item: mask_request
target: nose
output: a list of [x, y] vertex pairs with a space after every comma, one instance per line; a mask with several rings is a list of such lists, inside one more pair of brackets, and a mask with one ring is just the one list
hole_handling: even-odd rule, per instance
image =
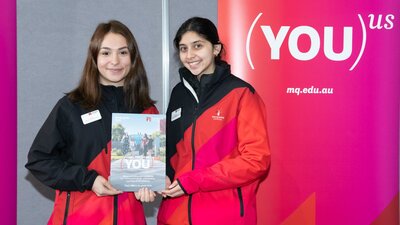
[[120, 61], [118, 53], [113, 53], [111, 58], [111, 62], [113, 65], [117, 65], [119, 62]]
[[194, 56], [194, 51], [190, 48], [187, 49], [186, 57], [189, 59], [193, 58]]

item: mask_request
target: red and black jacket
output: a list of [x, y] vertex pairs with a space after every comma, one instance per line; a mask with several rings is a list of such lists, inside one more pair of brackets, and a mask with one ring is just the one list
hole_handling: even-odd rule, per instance
[[[82, 120], [81, 116], [92, 111], [84, 109], [77, 103], [71, 102], [66, 95], [58, 101], [36, 136], [29, 152], [26, 167], [39, 181], [56, 190], [56, 195], [53, 212], [49, 220], [48, 225], [73, 224], [96, 225], [100, 224], [109, 225], [113, 224], [124, 225], [136, 224], [141, 225], [146, 224], [142, 204], [136, 200], [133, 193], [125, 193], [115, 196], [98, 197], [91, 189], [95, 179], [99, 174], [105, 178], [109, 178], [111, 155], [110, 149], [111, 131], [111, 118], [112, 112], [127, 112], [124, 102], [124, 95], [122, 87], [106, 86], [101, 86], [102, 98], [101, 103], [98, 109], [102, 118], [85, 125]], [[143, 111], [142, 113], [159, 113], [154, 106]], [[140, 114], [139, 110], [133, 111]]]
[[203, 75], [199, 81], [185, 68], [180, 69], [181, 82], [173, 89], [167, 113], [167, 174], [172, 181], [177, 180], [186, 194], [180, 197], [164, 199], [159, 210], [158, 224], [194, 225], [207, 224], [227, 224], [232, 225], [237, 224], [256, 225], [256, 193], [260, 180], [266, 176], [270, 161], [270, 154], [266, 124], [266, 112], [263, 102], [252, 86], [231, 74], [229, 65], [217, 65], [214, 74], [208, 75]]

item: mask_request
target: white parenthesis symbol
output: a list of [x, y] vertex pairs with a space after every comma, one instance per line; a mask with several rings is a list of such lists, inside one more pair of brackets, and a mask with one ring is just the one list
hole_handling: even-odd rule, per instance
[[246, 42], [246, 53], [247, 59], [252, 69], [254, 70], [254, 67], [251, 59], [250, 52], [250, 43], [251, 35], [253, 31], [255, 25], [260, 17], [261, 17], [262, 13], [259, 13], [259, 14], [255, 19], [252, 24], [248, 32]]
[[358, 63], [362, 56], [364, 52], [366, 44], [367, 38], [365, 23], [364, 22], [361, 15], [359, 13], [358, 16], [359, 17], [362, 29], [363, 35], [362, 45], [358, 56], [352, 67], [348, 70], [351, 71], [352, 71]]

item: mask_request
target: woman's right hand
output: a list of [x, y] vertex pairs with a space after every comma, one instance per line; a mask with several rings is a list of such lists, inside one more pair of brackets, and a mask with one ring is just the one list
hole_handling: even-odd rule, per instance
[[123, 193], [123, 192], [116, 189], [103, 177], [99, 175], [98, 175], [95, 180], [92, 187], [92, 191], [98, 196], [104, 196], [115, 195]]

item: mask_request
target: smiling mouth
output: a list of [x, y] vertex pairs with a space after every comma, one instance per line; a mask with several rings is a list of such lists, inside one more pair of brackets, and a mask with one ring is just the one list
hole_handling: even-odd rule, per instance
[[112, 72], [118, 72], [123, 70], [120, 68], [117, 69], [115, 68], [111, 69], [107, 69]]
[[192, 62], [188, 62], [188, 65], [193, 66], [197, 65], [201, 62], [199, 61], [194, 61]]

